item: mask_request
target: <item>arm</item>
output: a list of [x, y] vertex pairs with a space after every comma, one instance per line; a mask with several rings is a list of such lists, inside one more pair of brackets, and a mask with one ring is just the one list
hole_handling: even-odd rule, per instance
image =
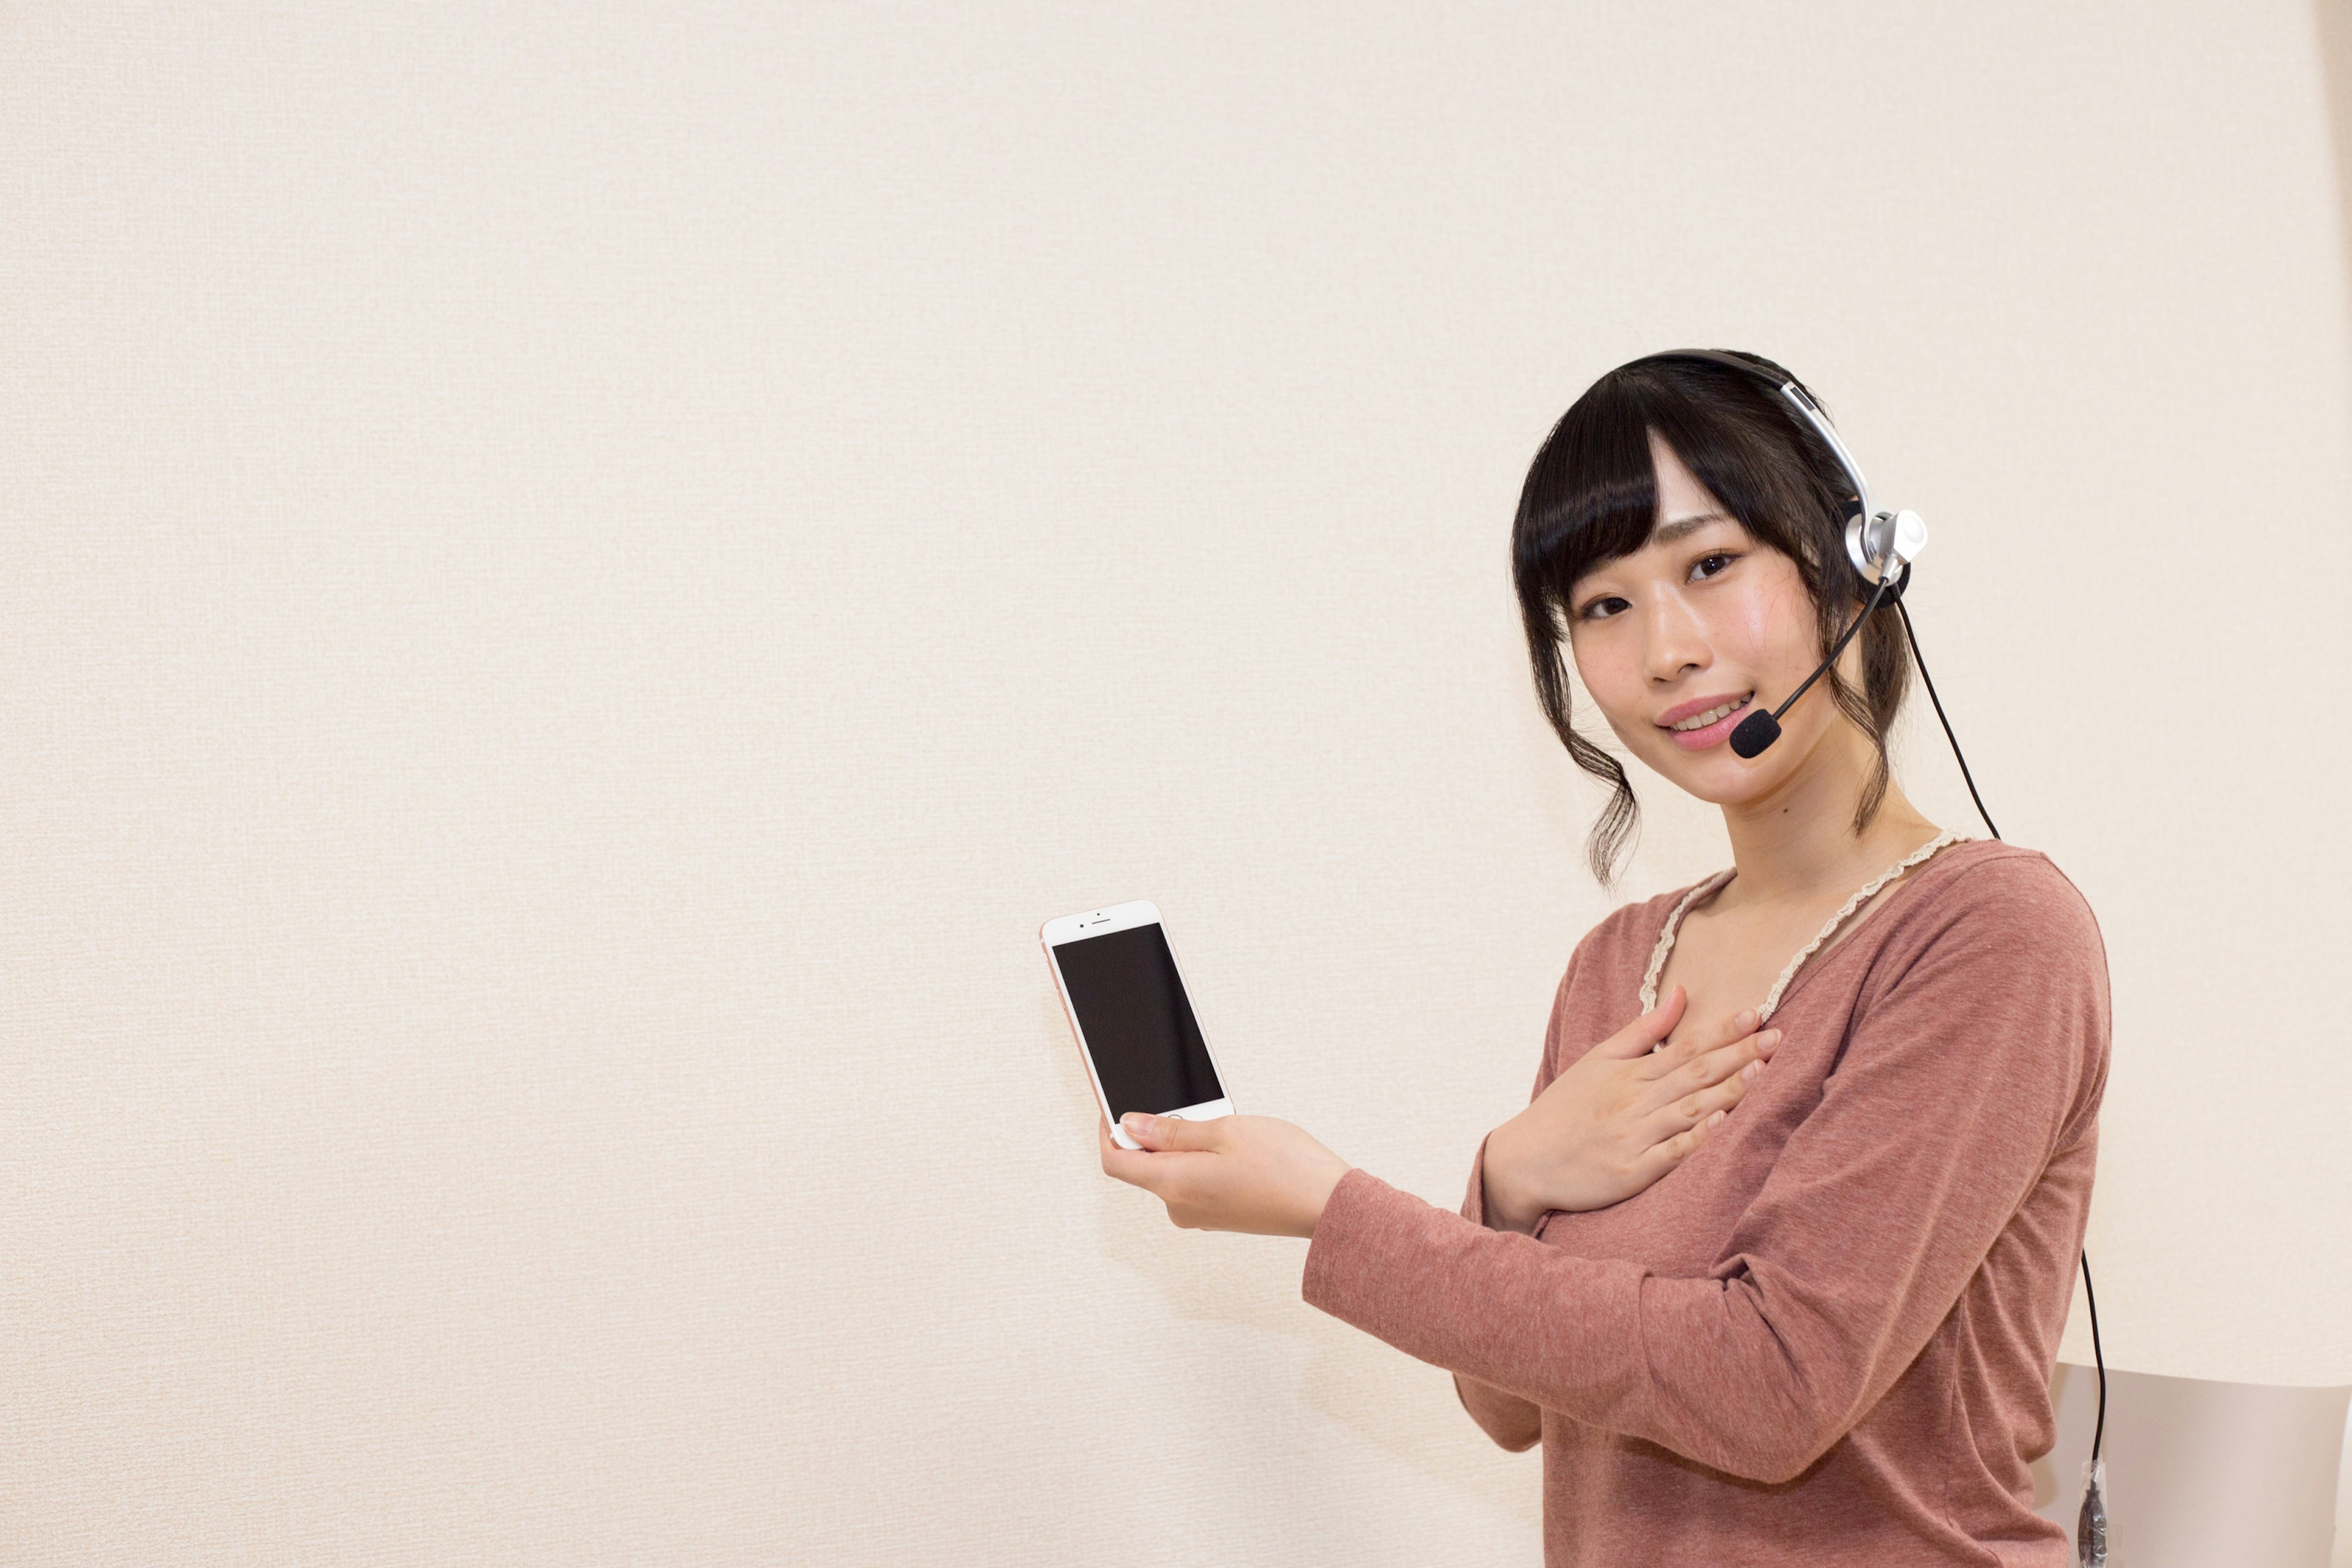
[[[1458, 1399], [1471, 1417], [1496, 1444], [1510, 1452], [1520, 1452], [1534, 1445], [1540, 1437], [1540, 1410], [1535, 1404], [1491, 1384], [1478, 1381], [1457, 1370], [1453, 1374]], [[1467, 1194], [1461, 1212], [1464, 1217], [1484, 1229], [1486, 1225], [1483, 1188], [1485, 1142], [1483, 1139], [1473, 1163]], [[1538, 1089], [1540, 1093], [1545, 1074], [1538, 1077]]]
[[1844, 1057], [1706, 1278], [1661, 1278], [1633, 1260], [1584, 1258], [1437, 1210], [1355, 1169], [1334, 1186], [1314, 1233], [1302, 1285], [1306, 1300], [1417, 1356], [1545, 1408], [1653, 1442], [1725, 1472], [1772, 1484], [1800, 1476], [1878, 1401], [1933, 1335], [2063, 1139], [2104, 1047], [2108, 1022], [2105, 960], [2087, 908], [2048, 862], [2021, 857], [1986, 861], [1953, 886], [1948, 905], [1863, 992]]
[[[1458, 1400], [1474, 1420], [1496, 1444], [1510, 1452], [1520, 1452], [1534, 1445], [1540, 1437], [1540, 1412], [1538, 1405], [1469, 1376], [1458, 1370], [1453, 1374]], [[1555, 1076], [1562, 1009], [1585, 944], [1580, 942], [1556, 990], [1530, 1101], [1541, 1094]], [[1485, 1142], [1483, 1138], [1474, 1158], [1461, 1215], [1482, 1229], [1489, 1226], [1485, 1200]]]

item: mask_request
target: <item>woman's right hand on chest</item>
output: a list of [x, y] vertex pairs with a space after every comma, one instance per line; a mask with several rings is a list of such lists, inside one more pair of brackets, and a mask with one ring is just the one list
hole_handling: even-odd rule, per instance
[[1757, 1031], [1758, 1014], [1747, 1009], [1653, 1054], [1653, 1047], [1673, 1032], [1687, 1003], [1683, 988], [1675, 985], [1659, 1005], [1585, 1053], [1543, 1089], [1524, 1111], [1493, 1131], [1486, 1141], [1483, 1166], [1486, 1215], [1493, 1227], [1529, 1233], [1547, 1210], [1585, 1211], [1612, 1205], [1646, 1189], [1681, 1163], [1729, 1112], [1780, 1039], [1779, 1030]]

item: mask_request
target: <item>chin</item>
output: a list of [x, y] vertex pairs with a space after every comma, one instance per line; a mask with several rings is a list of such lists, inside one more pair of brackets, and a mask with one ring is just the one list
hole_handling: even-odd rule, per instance
[[1643, 760], [1655, 773], [1696, 798], [1718, 806], [1738, 805], [1767, 795], [1781, 780], [1791, 737], [1785, 735], [1763, 755], [1752, 760], [1740, 759], [1726, 741], [1703, 752], [1686, 752], [1666, 742], [1661, 751], [1643, 754]]
[[1734, 756], [1727, 767], [1693, 770], [1694, 776], [1668, 775], [1688, 794], [1709, 804], [1720, 806], [1742, 805], [1768, 795], [1777, 780], [1743, 764]]

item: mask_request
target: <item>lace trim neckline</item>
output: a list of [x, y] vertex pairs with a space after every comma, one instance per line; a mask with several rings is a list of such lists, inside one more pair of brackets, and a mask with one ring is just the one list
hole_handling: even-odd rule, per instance
[[[1866, 901], [1883, 889], [1887, 882], [1951, 844], [1970, 840], [1969, 835], [1947, 830], [1885, 870], [1855, 892], [1827, 921], [1814, 937], [1781, 971], [1759, 1011], [1759, 1023], [1769, 1019], [1798, 970]], [[1644, 1014], [1657, 1005], [1657, 985], [1686, 910], [1718, 889], [1736, 874], [1737, 867], [1716, 873], [1692, 888], [1674, 907], [1664, 924], [1643, 981], [1639, 999]]]

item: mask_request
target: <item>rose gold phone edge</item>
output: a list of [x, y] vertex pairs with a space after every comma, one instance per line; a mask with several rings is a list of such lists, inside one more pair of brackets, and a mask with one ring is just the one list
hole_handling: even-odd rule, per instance
[[1102, 1115], [1118, 1147], [1139, 1150], [1112, 1116], [1107, 1097], [1053, 950], [1059, 944], [1053, 934], [1057, 927], [1066, 929], [1062, 942], [1147, 925], [1158, 925], [1178, 979], [1219, 1087], [1226, 1090], [1225, 1098], [1152, 1113], [1191, 1120], [1209, 1120], [1234, 1113], [1228, 1084], [1209, 1037], [1209, 1031], [1156, 903], [1139, 900], [1051, 919], [1041, 925], [1039, 938], [1065, 1016]]

